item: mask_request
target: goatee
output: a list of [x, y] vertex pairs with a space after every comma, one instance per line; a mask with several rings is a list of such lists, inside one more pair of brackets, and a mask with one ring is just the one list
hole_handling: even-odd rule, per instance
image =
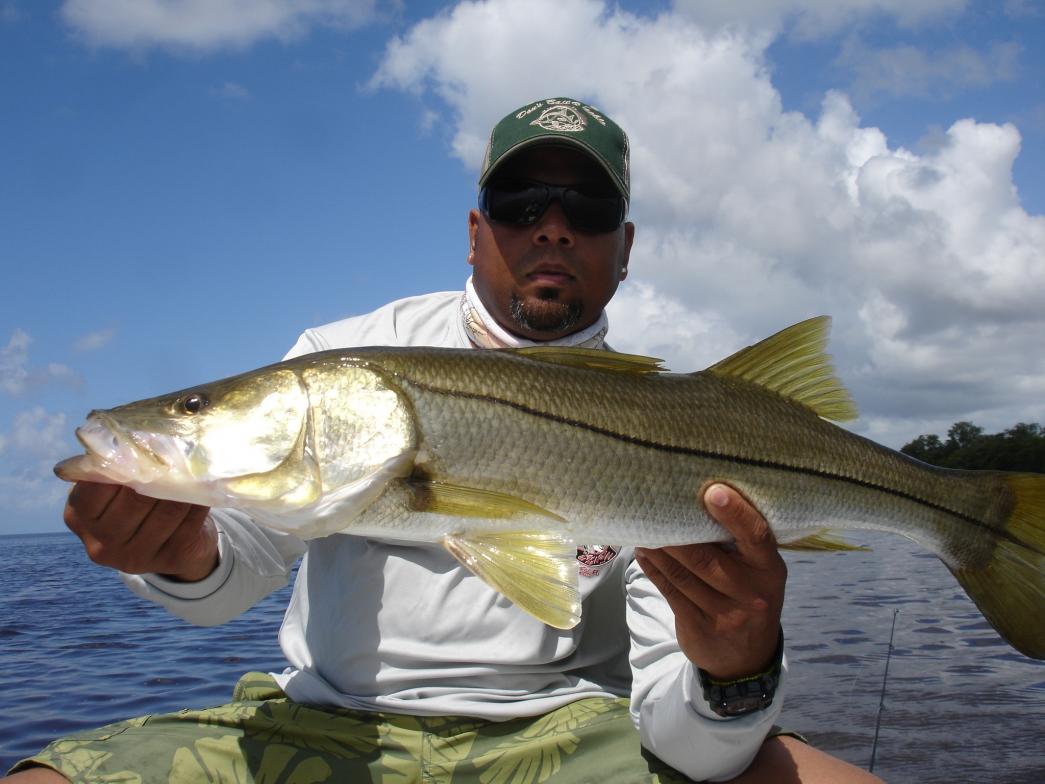
[[529, 331], [536, 332], [567, 333], [579, 322], [583, 313], [583, 305], [579, 302], [564, 302], [559, 299], [559, 290], [552, 288], [542, 288], [537, 291], [536, 298], [523, 301], [513, 292], [510, 303], [510, 315], [517, 325]]

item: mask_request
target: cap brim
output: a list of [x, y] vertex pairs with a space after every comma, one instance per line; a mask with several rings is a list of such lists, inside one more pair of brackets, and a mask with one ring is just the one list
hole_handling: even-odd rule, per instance
[[523, 151], [539, 146], [554, 146], [567, 147], [581, 151], [590, 159], [595, 162], [609, 178], [619, 192], [626, 200], [630, 199], [629, 193], [606, 160], [589, 145], [574, 137], [563, 134], [549, 133], [538, 136], [524, 139], [501, 154], [498, 159], [480, 178], [477, 187], [482, 188], [490, 179], [505, 163]]

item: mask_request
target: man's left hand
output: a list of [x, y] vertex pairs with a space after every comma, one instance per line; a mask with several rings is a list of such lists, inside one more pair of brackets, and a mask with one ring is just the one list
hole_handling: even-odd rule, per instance
[[722, 484], [712, 484], [704, 491], [703, 502], [710, 516], [724, 527], [735, 539], [735, 547], [714, 543], [667, 547], [658, 549], [636, 548], [636, 557], [641, 567], [664, 596], [674, 613], [677, 639], [682, 652], [696, 665], [718, 680], [728, 681], [756, 674], [771, 666], [778, 641], [787, 570], [769, 525], [759, 512], [734, 489]]

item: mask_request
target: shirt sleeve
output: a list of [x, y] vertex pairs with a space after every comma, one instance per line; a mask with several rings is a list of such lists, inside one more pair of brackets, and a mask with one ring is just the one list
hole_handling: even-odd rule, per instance
[[627, 617], [631, 638], [630, 656], [633, 679], [631, 702], [631, 716], [640, 733], [642, 745], [664, 762], [696, 781], [721, 781], [736, 777], [749, 766], [782, 709], [786, 662], [782, 665], [780, 682], [773, 703], [765, 709], [738, 717], [724, 718], [713, 713], [703, 696], [696, 668], [679, 649], [675, 634], [673, 613], [661, 594], [633, 560], [626, 571]]
[[306, 549], [305, 542], [292, 535], [269, 530], [257, 525], [245, 514], [234, 510], [211, 509], [210, 517], [218, 530], [219, 564], [209, 576], [197, 582], [180, 582], [156, 574], [122, 575], [123, 580], [135, 594], [159, 604], [174, 614], [196, 625], [211, 626], [223, 623], [241, 614], [267, 595], [287, 584], [295, 562]]

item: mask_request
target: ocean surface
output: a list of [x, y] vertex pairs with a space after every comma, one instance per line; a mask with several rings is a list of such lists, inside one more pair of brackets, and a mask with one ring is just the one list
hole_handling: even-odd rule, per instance
[[[790, 572], [784, 619], [791, 676], [782, 723], [805, 734], [815, 745], [866, 769], [870, 767], [889, 782], [974, 782], [1042, 784], [1045, 780], [1045, 663], [1024, 658], [1000, 640], [936, 558], [900, 538], [877, 534], [860, 537], [873, 552], [787, 555]], [[71, 533], [33, 535], [0, 536], [0, 683], [0, 771], [46, 744], [53, 737], [132, 716], [225, 703], [238, 676], [248, 670], [280, 671], [284, 665], [276, 638], [290, 588], [275, 593], [241, 617], [218, 628], [195, 628], [129, 593], [112, 571], [92, 565]]]

